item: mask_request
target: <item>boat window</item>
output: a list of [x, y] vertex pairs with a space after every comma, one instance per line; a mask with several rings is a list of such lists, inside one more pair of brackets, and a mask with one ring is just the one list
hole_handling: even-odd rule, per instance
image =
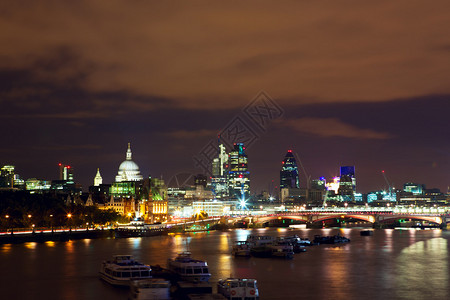
[[132, 277], [139, 277], [140, 276], [140, 272], [138, 271], [133, 271], [132, 273]]
[[238, 283], [236, 282], [231, 282], [231, 287], [234, 288], [238, 287]]
[[193, 274], [193, 272], [192, 268], [186, 268], [186, 274]]
[[125, 278], [130, 277], [130, 272], [123, 272], [122, 275], [122, 277], [127, 277]]
[[239, 283], [240, 288], [241, 287], [245, 287], [246, 285], [246, 283], [242, 281], [240, 282]]
[[202, 272], [202, 268], [200, 267], [194, 267], [194, 274], [201, 274]]
[[141, 275], [142, 277], [146, 277], [150, 276], [150, 272], [148, 271], [141, 271]]
[[209, 272], [207, 267], [203, 267], [203, 273], [208, 274], [206, 273], [210, 273]]
[[254, 282], [247, 282], [247, 287], [255, 287], [255, 286]]

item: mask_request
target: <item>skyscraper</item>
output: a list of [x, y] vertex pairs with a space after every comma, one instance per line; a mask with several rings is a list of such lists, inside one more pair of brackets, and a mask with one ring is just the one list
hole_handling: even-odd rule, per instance
[[299, 188], [299, 178], [298, 169], [297, 165], [296, 160], [292, 152], [292, 150], [288, 150], [283, 161], [282, 162], [282, 167], [280, 173], [280, 189], [286, 188], [290, 189]]
[[69, 183], [74, 183], [73, 169], [72, 168], [70, 165], [65, 165], [61, 163], [58, 164], [59, 168], [59, 180], [66, 181]]
[[248, 167], [248, 159], [245, 153], [245, 146], [241, 143], [235, 143], [233, 150], [229, 154], [228, 175], [229, 189], [230, 193], [230, 197], [238, 199], [242, 201], [243, 200], [248, 198], [250, 194], [250, 183]]
[[340, 171], [340, 175], [339, 188], [338, 193], [341, 198], [342, 201], [353, 201], [354, 199], [354, 194], [356, 190], [356, 186], [355, 167], [353, 166], [341, 166]]
[[229, 190], [228, 185], [228, 175], [227, 171], [228, 155], [226, 152], [225, 145], [221, 144], [219, 139], [218, 156], [213, 159], [212, 166], [212, 171], [211, 184], [213, 192], [216, 198], [221, 199], [228, 197]]

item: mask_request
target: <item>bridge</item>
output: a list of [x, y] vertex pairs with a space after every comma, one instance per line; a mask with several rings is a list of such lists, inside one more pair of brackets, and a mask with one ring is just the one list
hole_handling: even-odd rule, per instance
[[348, 220], [352, 219], [372, 223], [374, 227], [382, 227], [400, 220], [409, 219], [411, 220], [424, 221], [443, 227], [450, 225], [450, 211], [446, 208], [416, 208], [410, 207], [406, 208], [388, 207], [373, 208], [369, 207], [361, 207], [357, 208], [315, 208], [310, 210], [302, 209], [298, 209], [287, 211], [279, 211], [272, 213], [248, 214], [234, 217], [244, 219], [251, 223], [264, 223], [273, 220], [281, 220], [286, 219], [293, 220], [313, 226], [319, 225], [328, 220], [336, 219], [343, 220]]

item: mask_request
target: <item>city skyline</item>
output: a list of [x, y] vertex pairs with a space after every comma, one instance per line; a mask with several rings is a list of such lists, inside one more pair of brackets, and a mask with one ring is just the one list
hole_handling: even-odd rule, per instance
[[[102, 168], [97, 168], [96, 171], [95, 176], [88, 180], [84, 178], [77, 180], [74, 175], [75, 174], [73, 166], [58, 163], [55, 178], [38, 178], [34, 177], [24, 178], [16, 167], [15, 173], [19, 175], [22, 180], [33, 179], [48, 181], [57, 181], [65, 178], [69, 179], [68, 175], [65, 174], [66, 170], [70, 170], [70, 181], [80, 184], [81, 183], [91, 181], [87, 184], [82, 186], [83, 192], [87, 192], [89, 186], [95, 186], [95, 182]], [[128, 147], [126, 153], [126, 160], [119, 164], [118, 168], [117, 168], [120, 175], [111, 176], [107, 175], [107, 178], [112, 177], [112, 181], [107, 179], [102, 183], [110, 184], [124, 180], [118, 177], [123, 175], [123, 165], [126, 163], [130, 164], [130, 160], [133, 166], [132, 169], [136, 169], [137, 173], [132, 171], [140, 176], [140, 180], [150, 177], [159, 177], [151, 174], [147, 175], [143, 174], [143, 176], [139, 174], [140, 166], [131, 160], [131, 143], [128, 143]], [[290, 148], [281, 163], [278, 182], [274, 180], [270, 182], [268, 188], [256, 191], [251, 189], [252, 194], [257, 194], [264, 191], [280, 193], [280, 182], [287, 179], [281, 179], [285, 168], [286, 161], [289, 157], [293, 159], [295, 164], [294, 156], [298, 155]], [[165, 179], [170, 186], [174, 187], [174, 182], [181, 185], [194, 185], [194, 178], [200, 174], [206, 175], [203, 173], [185, 173], [176, 174], [168, 180], [161, 174], [160, 178]], [[422, 185], [426, 188], [437, 188], [429, 186], [425, 183], [412, 180], [396, 185], [394, 182], [387, 178], [384, 169], [381, 173], [384, 179], [385, 187], [378, 189], [379, 190], [389, 191], [390, 188], [398, 190], [403, 190], [405, 184], [412, 183]], [[336, 178], [342, 177], [342, 169], [354, 168], [352, 170], [355, 177], [353, 178], [357, 178], [357, 172], [355, 172], [355, 166], [339, 166], [339, 174], [331, 176], [322, 176], [314, 178], [310, 177], [308, 178], [310, 186], [312, 180], [324, 180], [327, 182], [331, 182]], [[306, 170], [299, 166], [298, 175], [299, 178], [305, 178], [302, 180], [298, 180], [303, 184], [297, 185], [304, 188], [307, 186]], [[357, 189], [357, 193], [365, 193], [377, 191], [377, 189], [362, 191], [361, 189]], [[232, 155], [233, 148], [230, 148], [230, 155]], [[208, 182], [211, 183], [211, 176]], [[441, 190], [444, 193], [449, 191]], [[101, 176], [102, 180], [106, 176]], [[211, 167], [214, 168], [214, 162]], [[127, 181], [136, 181], [131, 179]], [[15, 164], [8, 164], [13, 166]], [[64, 175], [62, 174], [64, 168]], [[251, 170], [250, 172], [250, 179], [251, 177]], [[245, 145], [241, 145], [242, 148]]]
[[[198, 174], [203, 170], [194, 167], [194, 158], [208, 141], [215, 138], [263, 89], [284, 112], [264, 128], [259, 130], [253, 144], [246, 150], [253, 191], [268, 190], [272, 180], [279, 183], [279, 172], [285, 152], [290, 148], [298, 154], [307, 174], [313, 178], [338, 176], [340, 166], [356, 166], [357, 190], [365, 192], [387, 188], [382, 173], [399, 189], [404, 182], [424, 183], [429, 188], [436, 187], [446, 192], [450, 182], [449, 66], [450, 3], [443, 1], [410, 3], [406, 1], [367, 3], [356, 1], [318, 3], [290, 2], [285, 6], [265, 1], [240, 3], [238, 7], [219, 2], [200, 8], [179, 2], [176, 8], [167, 3], [149, 2], [130, 5], [120, 1], [71, 3], [69, 10], [67, 4], [41, 1], [37, 3], [0, 4], [0, 36], [5, 43], [0, 49], [0, 119], [4, 127], [0, 148], [0, 164], [12, 164], [23, 178], [56, 179], [58, 162], [73, 166], [75, 179], [85, 189], [92, 184], [98, 167], [105, 182], [113, 182], [128, 142], [133, 145], [133, 159], [139, 166], [143, 176], [163, 177], [168, 182], [174, 175], [183, 173]], [[300, 183], [304, 186], [305, 176], [299, 169]]]

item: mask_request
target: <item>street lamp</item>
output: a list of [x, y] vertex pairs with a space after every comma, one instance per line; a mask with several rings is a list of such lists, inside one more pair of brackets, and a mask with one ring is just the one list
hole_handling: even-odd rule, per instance
[[7, 226], [6, 233], [8, 231], [9, 227], [9, 215], [5, 215], [5, 217], [7, 221]]
[[31, 222], [32, 215], [30, 214], [27, 215], [29, 222], [28, 224], [32, 223]]
[[51, 224], [51, 231], [53, 234], [53, 214], [50, 214], [50, 219], [51, 217], [50, 224], [51, 222], [50, 226]]
[[71, 212], [70, 214], [69, 212], [67, 215], [69, 227], [69, 231], [71, 231], [71, 227], [70, 220], [72, 216]]

